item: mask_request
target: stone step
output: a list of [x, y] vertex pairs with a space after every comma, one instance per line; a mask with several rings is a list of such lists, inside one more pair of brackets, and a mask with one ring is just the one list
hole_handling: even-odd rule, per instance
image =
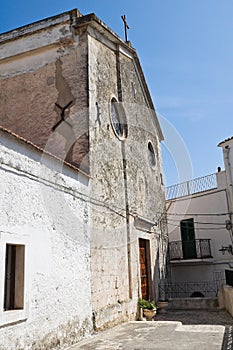
[[171, 298], [170, 300], [169, 298], [169, 303], [167, 309], [172, 310], [197, 310], [195, 309], [202, 310], [215, 310], [219, 308], [218, 302], [218, 298]]

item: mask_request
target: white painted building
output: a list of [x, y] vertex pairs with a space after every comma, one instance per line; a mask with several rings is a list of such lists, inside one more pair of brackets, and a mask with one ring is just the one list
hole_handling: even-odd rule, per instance
[[37, 344], [37, 348], [51, 348], [57, 345], [62, 346], [77, 341], [92, 330], [91, 282], [90, 273], [90, 238], [88, 229], [89, 215], [89, 207], [83, 196], [88, 196], [88, 183], [89, 179], [85, 174], [74, 169], [69, 164], [64, 165], [61, 173], [61, 162], [53, 157], [44, 153], [41, 161], [42, 150], [5, 129], [0, 128], [0, 157], [1, 161], [0, 174], [1, 211], [0, 234], [0, 333], [0, 349], [33, 349], [33, 344]]
[[217, 173], [166, 188], [166, 198], [169, 239], [169, 252], [171, 272], [171, 276], [173, 287], [173, 297], [189, 297], [195, 295], [214, 296], [225, 278], [225, 270], [232, 270], [233, 266], [233, 253], [232, 246], [233, 242], [232, 227], [232, 215], [233, 209], [232, 205], [233, 161], [233, 138], [220, 142], [219, 146], [223, 149], [225, 168], [224, 172], [219, 168]]

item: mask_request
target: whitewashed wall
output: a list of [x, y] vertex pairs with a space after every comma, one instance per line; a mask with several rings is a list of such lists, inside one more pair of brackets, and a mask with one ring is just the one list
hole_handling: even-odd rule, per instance
[[[90, 333], [92, 328], [91, 313], [90, 260], [89, 217], [87, 200], [88, 177], [66, 166], [62, 167], [54, 158], [44, 156], [35, 148], [0, 130], [0, 193], [1, 197], [0, 208], [0, 298], [1, 302], [0, 321], [0, 349], [49, 349], [55, 346], [62, 347], [76, 342], [86, 334]], [[5, 272], [5, 251], [6, 243], [25, 244], [25, 304], [23, 310], [3, 311], [4, 278]], [[64, 174], [59, 173], [62, 169]], [[49, 164], [50, 168], [44, 164]]]

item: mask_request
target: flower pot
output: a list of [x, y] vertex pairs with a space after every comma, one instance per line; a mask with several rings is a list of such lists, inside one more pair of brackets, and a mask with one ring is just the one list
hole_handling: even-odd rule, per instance
[[168, 302], [166, 301], [158, 301], [157, 305], [160, 313], [166, 313], [166, 309], [168, 305]]
[[152, 321], [153, 318], [156, 314], [156, 309], [151, 310], [147, 309], [145, 309], [143, 310], [144, 316], [145, 316], [147, 321]]

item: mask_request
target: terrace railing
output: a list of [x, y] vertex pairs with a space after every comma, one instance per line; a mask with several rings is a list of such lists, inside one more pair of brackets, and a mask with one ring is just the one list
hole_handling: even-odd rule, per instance
[[189, 181], [174, 185], [166, 187], [166, 200], [169, 200], [177, 198], [182, 197], [201, 192], [203, 192], [217, 188], [217, 182], [216, 173], [202, 177], [200, 177]]

